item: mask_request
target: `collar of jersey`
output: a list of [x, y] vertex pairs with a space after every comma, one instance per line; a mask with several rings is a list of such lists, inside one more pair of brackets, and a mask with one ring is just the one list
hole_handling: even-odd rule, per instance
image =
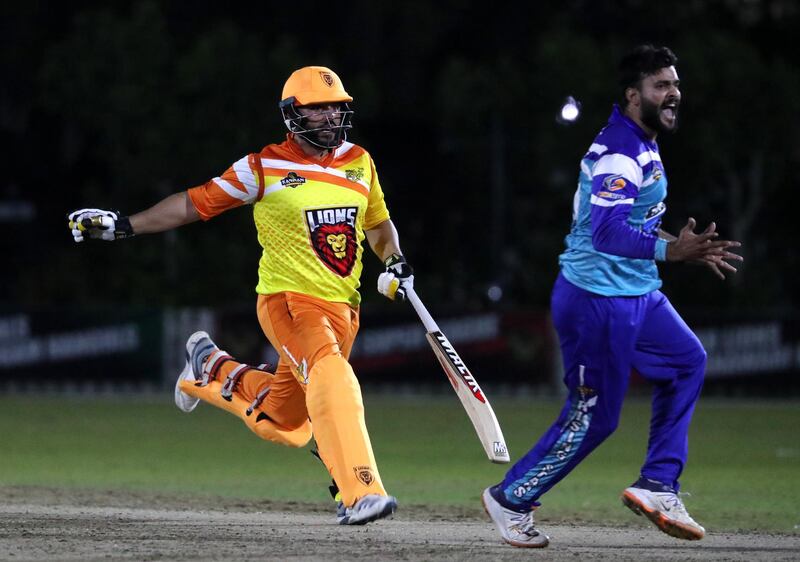
[[614, 104], [612, 112], [609, 118], [609, 124], [621, 124], [633, 130], [642, 141], [650, 148], [657, 151], [657, 143], [654, 141], [649, 139], [645, 132], [640, 128], [638, 124], [624, 114], [618, 104]]
[[336, 149], [330, 150], [327, 156], [321, 160], [314, 159], [305, 154], [299, 145], [294, 139], [294, 135], [288, 132], [286, 140], [283, 144], [289, 151], [295, 159], [295, 161], [320, 166], [326, 168], [332, 164], [336, 157]]

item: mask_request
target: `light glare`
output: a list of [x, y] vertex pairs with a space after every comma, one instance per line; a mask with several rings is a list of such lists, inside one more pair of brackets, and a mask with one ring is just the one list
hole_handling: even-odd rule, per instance
[[571, 104], [567, 104], [562, 107], [561, 114], [562, 119], [569, 121], [573, 121], [577, 118], [579, 114], [579, 110], [575, 105]]
[[574, 97], [568, 96], [563, 103], [557, 118], [556, 119], [557, 122], [563, 125], [571, 124], [579, 118], [581, 105]]

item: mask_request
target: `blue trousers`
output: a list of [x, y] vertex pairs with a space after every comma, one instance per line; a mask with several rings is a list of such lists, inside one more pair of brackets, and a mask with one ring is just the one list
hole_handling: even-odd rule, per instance
[[565, 476], [616, 429], [632, 367], [653, 384], [652, 409], [647, 455], [640, 475], [678, 489], [678, 481], [687, 459], [690, 420], [703, 383], [706, 355], [701, 343], [659, 290], [637, 297], [605, 297], [577, 288], [559, 274], [552, 293], [551, 310], [562, 353], [568, 397], [559, 417], [527, 454], [515, 463], [495, 490], [502, 502], [512, 509], [528, 509], [538, 504], [538, 499]]

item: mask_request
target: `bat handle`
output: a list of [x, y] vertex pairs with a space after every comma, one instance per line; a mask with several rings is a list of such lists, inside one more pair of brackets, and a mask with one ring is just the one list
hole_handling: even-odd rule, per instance
[[436, 332], [440, 331], [438, 326], [416, 293], [413, 287], [409, 287], [406, 289], [406, 299], [410, 302], [424, 325], [427, 332]]
[[80, 224], [85, 228], [83, 229], [88, 229], [94, 227], [103, 227], [102, 217], [98, 216], [94, 216], [96, 217], [91, 217], [82, 219]]

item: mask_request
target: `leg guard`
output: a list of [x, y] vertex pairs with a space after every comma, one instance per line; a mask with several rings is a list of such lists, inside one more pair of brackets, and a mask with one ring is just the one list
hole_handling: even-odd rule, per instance
[[314, 432], [321, 458], [341, 491], [344, 506], [352, 506], [359, 499], [369, 494], [386, 495], [378, 472], [364, 418], [364, 411], [360, 387], [349, 363], [339, 354], [327, 356], [316, 362], [310, 372], [307, 393], [307, 407], [314, 424]]
[[181, 381], [180, 386], [181, 390], [189, 395], [225, 410], [241, 418], [250, 430], [263, 439], [291, 447], [303, 447], [309, 442], [312, 436], [311, 424], [307, 421], [298, 428], [291, 430], [278, 425], [266, 416], [258, 406], [254, 407], [236, 393], [232, 393], [229, 400], [222, 396], [223, 385], [217, 381], [210, 381], [206, 386], [199, 386], [188, 381]]

